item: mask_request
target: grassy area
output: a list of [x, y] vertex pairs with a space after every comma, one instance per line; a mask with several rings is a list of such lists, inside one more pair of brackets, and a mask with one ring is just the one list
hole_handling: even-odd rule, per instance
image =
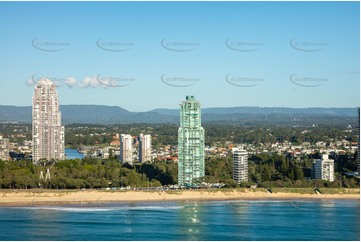
[[22, 193], [30, 193], [28, 192], [37, 193], [72, 193], [80, 191], [81, 190], [73, 189], [75, 190], [69, 189], [33, 189], [0, 189], [0, 193], [11, 193], [15, 192]]
[[271, 189], [273, 193], [281, 192], [282, 193], [290, 193], [307, 194], [315, 194], [314, 190], [312, 189], [314, 188], [273, 188]]
[[168, 194], [178, 195], [182, 195], [182, 192], [184, 191], [174, 190], [169, 190], [165, 192]]
[[[360, 193], [360, 189], [354, 188], [321, 188], [319, 189], [322, 193], [323, 194], [358, 194]], [[290, 193], [309, 194], [313, 194], [315, 193], [313, 189], [314, 188], [272, 188], [272, 192], [275, 193], [279, 192], [286, 193]]]
[[360, 189], [354, 188], [320, 188], [319, 190], [324, 194], [360, 194]]

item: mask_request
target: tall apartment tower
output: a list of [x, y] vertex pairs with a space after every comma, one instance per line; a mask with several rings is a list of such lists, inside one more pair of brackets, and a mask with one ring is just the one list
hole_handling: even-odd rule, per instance
[[143, 163], [147, 161], [151, 161], [151, 135], [146, 135], [140, 134], [139, 139], [139, 153], [138, 151], [139, 157], [139, 162], [141, 162]]
[[241, 182], [248, 182], [248, 155], [247, 151], [240, 149], [235, 149], [233, 152], [233, 178], [236, 182], [240, 183]]
[[133, 153], [132, 148], [132, 136], [128, 134], [121, 134], [120, 139], [120, 160], [123, 164], [126, 163], [133, 164], [132, 153]]
[[315, 159], [312, 165], [312, 173], [311, 175], [313, 179], [319, 179], [329, 181], [334, 181], [334, 160], [330, 159], [329, 160], [328, 154], [323, 154], [321, 159]]
[[34, 90], [32, 110], [32, 122], [33, 162], [36, 163], [41, 159], [51, 160], [52, 159], [61, 160], [65, 159], [64, 148], [64, 126], [61, 125], [61, 113], [59, 110], [59, 101], [55, 86], [48, 78], [41, 78], [38, 82]]
[[10, 156], [9, 158], [9, 138], [2, 138], [4, 137], [0, 135], [0, 160], [9, 160]]
[[196, 100], [194, 96], [186, 96], [186, 101], [183, 101], [180, 108], [180, 126], [178, 132], [178, 185], [183, 186], [192, 186], [197, 185], [200, 178], [204, 177], [205, 172], [204, 161], [204, 130], [201, 126], [201, 113], [200, 102]]

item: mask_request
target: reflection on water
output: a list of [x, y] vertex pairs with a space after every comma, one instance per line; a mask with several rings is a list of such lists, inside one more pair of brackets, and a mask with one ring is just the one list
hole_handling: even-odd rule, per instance
[[249, 203], [242, 201], [227, 201], [226, 204], [232, 209], [234, 213], [237, 213], [237, 218], [243, 218], [245, 219], [248, 214], [249, 208]]
[[180, 239], [183, 240], [204, 240], [203, 236], [205, 226], [205, 222], [202, 218], [202, 205], [200, 202], [194, 201], [196, 202], [190, 202], [185, 204], [185, 206], [181, 209], [177, 211], [178, 218], [177, 221], [179, 229], [179, 234], [181, 234], [185, 237]]
[[321, 207], [327, 208], [331, 208], [335, 207], [335, 203], [336, 202], [332, 201], [323, 200], [320, 204]]

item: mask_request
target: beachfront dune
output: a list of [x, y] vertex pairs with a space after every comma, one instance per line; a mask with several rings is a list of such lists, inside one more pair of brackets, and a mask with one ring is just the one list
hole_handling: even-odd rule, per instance
[[322, 194], [314, 192], [313, 188], [274, 188], [271, 193], [265, 189], [258, 188], [256, 189], [219, 189], [197, 190], [180, 190], [158, 191], [127, 191], [83, 190], [50, 190], [46, 189], [22, 190], [0, 190], [0, 206], [21, 206], [38, 205], [69, 204], [97, 203], [106, 202], [130, 202], [153, 201], [195, 201], [243, 199], [334, 199], [360, 199], [360, 189], [349, 189], [345, 188], [335, 189], [336, 188], [321, 189]]

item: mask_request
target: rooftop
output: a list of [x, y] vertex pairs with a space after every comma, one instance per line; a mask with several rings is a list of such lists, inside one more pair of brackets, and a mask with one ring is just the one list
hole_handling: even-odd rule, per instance
[[39, 79], [37, 84], [43, 86], [50, 86], [54, 84], [47, 78], [41, 78], [40, 81]]

